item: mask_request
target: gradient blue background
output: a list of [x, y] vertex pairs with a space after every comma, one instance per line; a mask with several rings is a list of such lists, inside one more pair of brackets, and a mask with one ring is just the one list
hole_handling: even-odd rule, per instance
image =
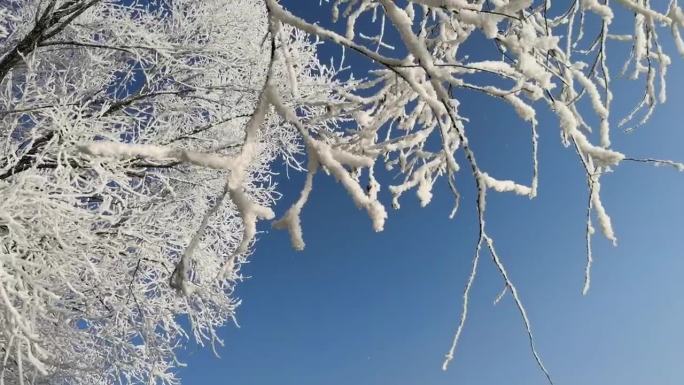
[[[320, 173], [302, 219], [307, 247], [302, 253], [291, 249], [287, 232], [272, 231], [264, 223], [256, 251], [243, 271], [251, 278], [240, 284], [237, 295], [244, 300], [238, 312], [239, 328], [229, 325], [220, 333], [227, 343], [216, 359], [209, 350], [191, 346], [181, 353], [189, 367], [179, 372], [185, 385], [333, 385], [546, 384], [530, 353], [522, 322], [509, 295], [495, 307], [492, 302], [504, 285], [487, 254], [483, 255], [480, 273], [472, 293], [471, 312], [455, 359], [446, 373], [439, 369], [458, 321], [465, 281], [468, 274], [477, 234], [472, 178], [466, 170], [457, 177], [463, 193], [462, 208], [456, 219], [447, 219], [453, 200], [443, 180], [437, 184], [434, 201], [421, 210], [413, 193], [404, 196], [401, 210], [391, 212], [384, 233], [373, 233], [366, 214], [356, 209], [340, 185]], [[582, 168], [574, 151], [560, 145], [558, 121], [549, 112], [540, 113], [540, 190], [536, 200], [490, 193], [487, 216], [489, 230], [526, 306], [543, 360], [557, 384], [683, 385], [684, 381], [684, 232], [682, 227], [684, 175], [670, 168], [625, 163], [603, 179], [603, 200], [615, 224], [620, 246], [614, 248], [599, 235], [594, 237], [596, 262], [589, 296], [581, 296], [585, 259], [584, 232], [587, 191]], [[461, 93], [461, 112], [472, 119], [468, 129], [481, 166], [497, 177], [529, 181], [529, 130], [508, 107], [476, 93]], [[669, 100], [646, 126], [628, 134], [616, 128], [613, 133], [614, 148], [633, 156], [684, 160], [682, 120], [684, 73], [684, 61], [671, 50], [674, 66], [669, 78]], [[616, 79], [613, 121], [623, 117], [642, 95], [641, 84]], [[298, 15], [328, 23], [328, 6], [318, 7], [318, 1], [286, 0]], [[304, 176], [291, 174], [289, 180], [282, 174], [280, 190], [286, 195], [276, 209], [281, 214], [297, 196]], [[351, 56], [357, 76], [370, 67]], [[613, 64], [619, 65], [627, 51], [616, 49]], [[473, 55], [493, 49], [475, 42]], [[336, 48], [323, 47], [322, 56], [338, 54]]]

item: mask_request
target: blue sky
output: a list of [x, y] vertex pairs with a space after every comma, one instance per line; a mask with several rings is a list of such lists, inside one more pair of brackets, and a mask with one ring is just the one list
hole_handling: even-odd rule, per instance
[[[472, 182], [464, 172], [458, 178], [463, 194], [462, 209], [454, 221], [447, 218], [453, 202], [445, 183], [439, 183], [432, 204], [421, 209], [412, 193], [403, 198], [401, 211], [392, 211], [383, 233], [374, 233], [366, 214], [356, 209], [342, 188], [327, 176], [319, 174], [302, 218], [307, 248], [302, 252], [292, 251], [287, 234], [264, 227], [251, 262], [242, 271], [251, 278], [240, 284], [237, 295], [244, 300], [238, 311], [239, 328], [230, 325], [221, 331], [226, 343], [217, 359], [210, 351], [191, 346], [182, 353], [189, 367], [179, 372], [185, 385], [300, 385], [535, 384], [546, 384], [530, 353], [520, 316], [509, 296], [495, 307], [492, 303], [503, 283], [486, 255], [472, 294], [471, 311], [457, 354], [447, 373], [439, 369], [458, 321], [463, 290], [477, 236]], [[573, 151], [560, 145], [558, 121], [547, 112], [540, 115], [540, 190], [536, 200], [490, 193], [487, 216], [489, 229], [526, 306], [543, 360], [557, 384], [605, 385], [684, 384], [684, 298], [684, 232], [682, 227], [684, 175], [668, 168], [625, 163], [603, 179], [603, 201], [613, 218], [620, 244], [615, 249], [599, 236], [594, 237], [596, 262], [589, 296], [581, 296], [585, 258], [584, 227], [587, 191], [583, 171]], [[482, 167], [501, 177], [528, 180], [529, 129], [509, 109], [479, 94], [463, 94], [461, 111], [469, 116], [471, 139]], [[684, 60], [673, 54], [668, 103], [658, 109], [650, 123], [629, 134], [614, 130], [613, 147], [632, 156], [684, 160], [681, 103], [684, 97]], [[626, 81], [617, 80], [614, 116], [622, 117], [639, 98], [641, 89]], [[279, 180], [284, 197], [277, 209], [282, 213], [297, 196], [304, 176], [290, 174], [291, 178]], [[304, 2], [290, 0], [294, 10], [310, 18], [329, 19], [326, 8], [318, 8], [318, 1]]]

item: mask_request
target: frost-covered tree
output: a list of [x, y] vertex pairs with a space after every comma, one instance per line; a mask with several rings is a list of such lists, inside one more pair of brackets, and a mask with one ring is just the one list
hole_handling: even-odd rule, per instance
[[[264, 103], [264, 84], [283, 90], [283, 106], [312, 105], [300, 116], [312, 117], [324, 111], [315, 102], [333, 100], [331, 74], [315, 60], [315, 44], [302, 33], [283, 28], [278, 41], [272, 40], [265, 6], [249, 0], [148, 2], [3, 0], [2, 4], [0, 127], [2, 146], [0, 165], [0, 384], [57, 384], [174, 383], [175, 348], [190, 337], [201, 343], [217, 344], [216, 328], [232, 318], [237, 302], [231, 294], [254, 237], [256, 219], [269, 219], [274, 215], [269, 207], [277, 196], [271, 181], [271, 163], [277, 156], [296, 166], [293, 156], [302, 151], [297, 132]], [[275, 48], [297, 52], [290, 56], [291, 71], [272, 57]], [[285, 79], [295, 79], [300, 85], [296, 97], [287, 92]]]
[[[319, 170], [336, 178], [357, 206], [367, 212], [376, 231], [382, 230], [387, 216], [380, 165], [403, 178], [387, 187], [394, 208], [404, 193], [414, 189], [422, 205], [430, 203], [433, 185], [442, 177], [454, 193], [456, 214], [460, 198], [458, 177], [472, 178], [477, 188], [478, 241], [465, 290], [460, 320], [443, 368], [451, 361], [467, 318], [468, 300], [484, 247], [504, 280], [504, 292], [512, 296], [522, 317], [534, 358], [550, 382], [551, 378], [535, 348], [531, 327], [520, 297], [499, 256], [485, 224], [486, 195], [490, 192], [509, 192], [534, 199], [537, 193], [537, 111], [544, 108], [557, 114], [561, 141], [576, 153], [587, 174], [588, 200], [586, 232], [587, 260], [584, 293], [589, 289], [592, 263], [591, 244], [594, 220], [607, 239], [617, 239], [600, 195], [600, 176], [626, 161], [642, 161], [684, 168], [683, 164], [665, 160], [632, 158], [611, 147], [611, 127], [643, 125], [666, 96], [666, 73], [671, 61], [660, 40], [663, 34], [684, 55], [684, 13], [676, 1], [624, 0], [412, 0], [336, 0], [329, 5], [339, 30], [304, 21], [275, 0], [139, 1], [71, 0], [3, 0], [0, 12], [0, 112], [3, 147], [0, 162], [0, 350], [3, 362], [0, 383], [174, 383], [175, 349], [191, 335], [201, 343], [220, 343], [214, 330], [234, 316], [237, 300], [231, 295], [255, 238], [257, 221], [274, 219], [271, 207], [277, 197], [271, 178], [275, 159], [308, 173], [299, 200], [272, 226], [289, 230], [294, 248], [305, 247], [299, 216], [313, 187], [313, 177]], [[460, 89], [484, 93], [514, 109], [530, 130], [530, 181], [508, 181], [502, 170], [483, 170], [469, 141], [468, 112], [459, 108]], [[635, 79], [645, 78], [644, 98], [626, 118], [613, 119], [609, 50], [613, 42], [632, 45], [622, 73]], [[319, 38], [366, 58], [375, 68], [358, 81], [346, 75], [343, 55], [336, 65], [322, 66], [315, 56]], [[634, 16], [630, 34], [613, 32], [616, 9], [626, 9]], [[468, 42], [487, 42], [492, 48], [489, 58], [470, 58]]]

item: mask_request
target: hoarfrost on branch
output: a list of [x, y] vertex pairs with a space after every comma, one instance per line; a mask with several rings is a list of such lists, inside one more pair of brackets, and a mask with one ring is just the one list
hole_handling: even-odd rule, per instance
[[[430, 203], [434, 184], [443, 177], [454, 195], [454, 216], [460, 202], [457, 173], [472, 178], [477, 188], [478, 240], [464, 293], [460, 320], [443, 366], [445, 370], [453, 357], [467, 318], [470, 295], [484, 246], [501, 276], [520, 313], [534, 359], [550, 383], [551, 377], [536, 349], [531, 324], [519, 294], [485, 226], [486, 196], [493, 191], [535, 198], [538, 189], [537, 112], [544, 108], [556, 114], [562, 142], [576, 152], [587, 176], [588, 202], [586, 231], [587, 259], [584, 294], [591, 283], [593, 219], [605, 237], [616, 243], [618, 239], [600, 195], [601, 175], [629, 160], [684, 169], [684, 164], [669, 160], [632, 158], [611, 147], [613, 93], [608, 62], [610, 44], [633, 43], [622, 72], [634, 79], [645, 78], [643, 99], [617, 126], [636, 128], [646, 123], [657, 105], [666, 100], [666, 75], [671, 62], [661, 40], [669, 38], [684, 56], [684, 13], [676, 0], [586, 0], [567, 2], [544, 0], [333, 0], [330, 5], [338, 31], [303, 20], [275, 0], [192, 1], [8, 0], [0, 3], [0, 134], [3, 140], [0, 164], [0, 384], [42, 384], [178, 383], [173, 370], [177, 365], [176, 348], [189, 338], [213, 346], [222, 343], [215, 330], [235, 317], [234, 289], [257, 234], [257, 222], [274, 219], [272, 207], [279, 196], [272, 181], [275, 159], [307, 174], [300, 198], [273, 227], [289, 230], [294, 248], [303, 249], [305, 237], [300, 215], [313, 189], [314, 175], [320, 170], [338, 180], [355, 204], [369, 215], [373, 229], [380, 232], [389, 216], [382, 198], [379, 165], [402, 176], [401, 182], [387, 186], [393, 207], [399, 208], [402, 194], [414, 189], [422, 206]], [[459, 107], [460, 90], [479, 92], [510, 106], [530, 129], [530, 175], [527, 181], [508, 180], [501, 170], [482, 170], [470, 142], [468, 120]], [[322, 65], [315, 52], [323, 39], [366, 58], [375, 68], [360, 80], [345, 75], [345, 65]], [[476, 39], [492, 43], [491, 58], [471, 60], [462, 45]], [[611, 34], [618, 8], [629, 10], [634, 18], [632, 34]], [[466, 164], [456, 162], [460, 151]], [[578, 107], [585, 99], [590, 109]]]

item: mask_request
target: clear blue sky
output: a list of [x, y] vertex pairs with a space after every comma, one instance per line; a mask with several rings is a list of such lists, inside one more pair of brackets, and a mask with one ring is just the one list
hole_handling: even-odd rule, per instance
[[[401, 210], [391, 212], [384, 233], [373, 233], [366, 214], [356, 209], [341, 187], [329, 177], [319, 174], [302, 218], [307, 248], [302, 253], [292, 250], [286, 232], [272, 231], [265, 225], [250, 264], [242, 271], [251, 278], [240, 284], [237, 295], [244, 300], [238, 311], [239, 329], [231, 325], [221, 331], [226, 344], [217, 359], [210, 351], [191, 346], [182, 354], [189, 367], [180, 371], [184, 385], [336, 385], [545, 384], [545, 379], [533, 362], [519, 315], [509, 296], [496, 306], [491, 304], [503, 285], [490, 260], [486, 256], [473, 291], [471, 312], [455, 359], [446, 373], [439, 369], [458, 321], [463, 289], [477, 236], [472, 182], [465, 172], [458, 179], [464, 194], [462, 208], [456, 220], [447, 219], [453, 201], [445, 184], [439, 182], [433, 203], [421, 210], [413, 194], [405, 195]], [[684, 175], [671, 169], [625, 163], [603, 179], [603, 200], [614, 221], [620, 245], [615, 249], [599, 236], [594, 237], [596, 262], [589, 296], [581, 296], [585, 258], [584, 225], [587, 192], [582, 169], [573, 151], [560, 146], [558, 121], [548, 113], [542, 113], [540, 131], [541, 183], [537, 200], [490, 193], [487, 223], [528, 311], [542, 357], [557, 384], [683, 385], [684, 381], [684, 225]], [[479, 94], [462, 94], [462, 110], [471, 118], [470, 133], [482, 166], [502, 178], [528, 178], [528, 130], [508, 108]], [[635, 157], [655, 157], [684, 160], [682, 114], [684, 95], [684, 61], [673, 53], [668, 103], [660, 108], [648, 125], [628, 134], [614, 130], [614, 147]], [[614, 115], [621, 118], [640, 96], [640, 89], [618, 80]], [[318, 1], [289, 0], [295, 10], [312, 19], [329, 19], [327, 8], [318, 8]], [[281, 179], [281, 191], [286, 193], [277, 210], [282, 213], [299, 192], [303, 175], [291, 175], [291, 180]]]

